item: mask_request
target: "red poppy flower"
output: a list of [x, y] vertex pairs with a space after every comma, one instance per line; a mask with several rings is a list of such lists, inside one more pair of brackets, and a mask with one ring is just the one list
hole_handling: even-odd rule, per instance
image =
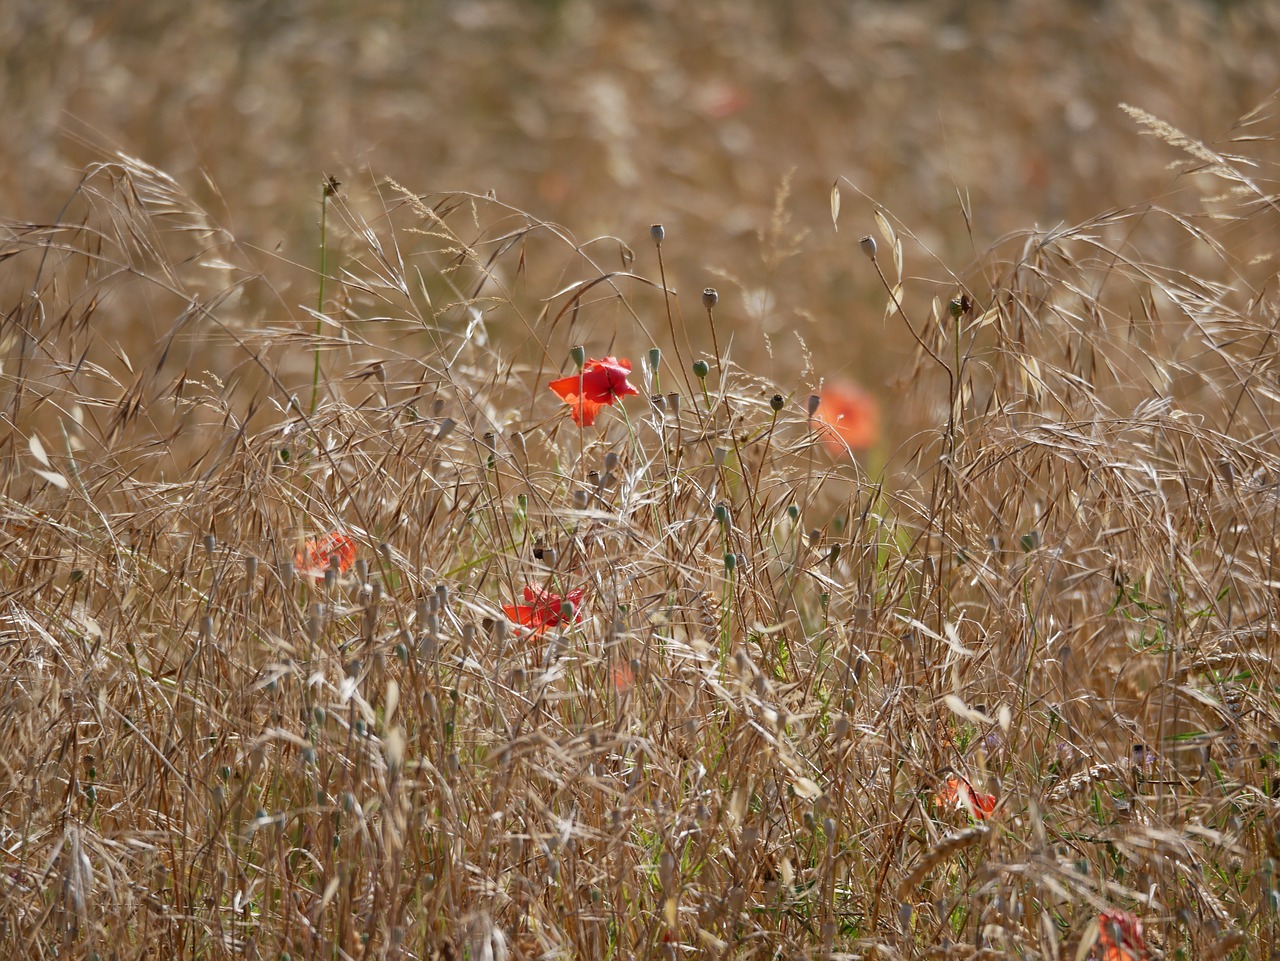
[[813, 418], [815, 431], [833, 457], [845, 457], [853, 450], [866, 450], [878, 442], [880, 434], [880, 418], [878, 404], [870, 394], [855, 385], [837, 382], [824, 386], [819, 405]]
[[1143, 961], [1147, 956], [1148, 950], [1144, 940], [1142, 922], [1131, 913], [1114, 909], [1101, 912], [1098, 918], [1097, 956], [1103, 961]]
[[583, 616], [581, 603], [584, 595], [584, 588], [576, 588], [561, 596], [540, 588], [526, 585], [522, 591], [527, 604], [504, 605], [503, 610], [509, 620], [532, 630], [535, 635], [566, 622], [564, 607], [566, 603], [571, 606], [573, 613], [567, 620], [577, 623], [581, 621]]
[[638, 389], [629, 383], [627, 378], [632, 369], [629, 361], [610, 356], [603, 359], [587, 359], [580, 375], [573, 375], [553, 381], [548, 385], [562, 400], [571, 405], [573, 419], [581, 426], [591, 426], [600, 408], [606, 405], [612, 405], [619, 397], [639, 393]]
[[935, 804], [942, 806], [954, 805], [957, 809], [966, 809], [976, 820], [983, 820], [994, 812], [998, 799], [993, 795], [976, 792], [965, 778], [957, 775], [948, 778], [943, 786], [935, 796]]
[[357, 551], [356, 542], [343, 531], [335, 531], [321, 538], [307, 540], [300, 551], [295, 553], [295, 572], [300, 576], [321, 580], [331, 565], [331, 557], [337, 557], [337, 571], [344, 572], [349, 569], [354, 561]]

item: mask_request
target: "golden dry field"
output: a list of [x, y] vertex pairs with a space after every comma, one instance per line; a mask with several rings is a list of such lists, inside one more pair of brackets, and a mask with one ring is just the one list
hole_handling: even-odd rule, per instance
[[535, 959], [1199, 959], [1280, 957], [1280, 315], [1276, 238], [1280, 229], [1280, 7], [1265, 1], [720, 2], [536, 0], [211, 0], [202, 4], [7, 0], [0, 16], [0, 665], [0, 958], [531, 961]]

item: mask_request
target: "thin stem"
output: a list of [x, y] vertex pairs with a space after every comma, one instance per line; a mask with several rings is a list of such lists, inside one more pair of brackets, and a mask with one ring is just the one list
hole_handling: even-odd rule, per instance
[[316, 340], [314, 347], [313, 387], [308, 414], [314, 414], [318, 401], [318, 388], [321, 371], [321, 356], [319, 340], [323, 332], [322, 322], [319, 316], [324, 312], [325, 286], [327, 275], [327, 206], [329, 197], [335, 192], [339, 185], [338, 181], [329, 175], [325, 179], [322, 189], [320, 220], [320, 260], [317, 305]]

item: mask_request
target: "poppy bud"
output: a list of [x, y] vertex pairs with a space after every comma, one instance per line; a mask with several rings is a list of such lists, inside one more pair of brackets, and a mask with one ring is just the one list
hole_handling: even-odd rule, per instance
[[665, 230], [663, 224], [653, 224], [650, 228], [650, 235], [655, 244], [661, 245], [665, 236]]
[[709, 373], [709, 366], [705, 360], [698, 360], [693, 363], [692, 368], [693, 373], [701, 380], [705, 380]]
[[736, 569], [738, 557], [733, 553], [729, 552], [724, 555], [724, 565], [727, 572], [731, 573]]
[[702, 302], [705, 308], [709, 311], [713, 309], [718, 304], [718, 291], [714, 288], [708, 287], [703, 290], [702, 295]]
[[785, 400], [781, 394], [774, 394], [770, 399], [770, 407], [775, 412], [779, 412], [784, 408]]
[[877, 244], [873, 236], [865, 235], [859, 242], [859, 246], [868, 259], [875, 260], [877, 251]]

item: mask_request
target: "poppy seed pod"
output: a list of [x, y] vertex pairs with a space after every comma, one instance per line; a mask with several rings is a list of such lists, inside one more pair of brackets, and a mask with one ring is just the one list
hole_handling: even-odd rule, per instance
[[877, 243], [873, 236], [866, 234], [859, 242], [859, 246], [868, 259], [875, 260], [877, 252]]
[[774, 394], [770, 399], [770, 407], [775, 412], [779, 412], [784, 408], [785, 400], [781, 394]]
[[715, 288], [710, 287], [703, 289], [702, 296], [702, 303], [707, 310], [711, 310], [718, 304], [718, 292]]
[[655, 244], [659, 245], [663, 242], [665, 235], [665, 230], [663, 224], [653, 224], [650, 228], [650, 235]]
[[709, 366], [707, 362], [703, 360], [698, 360], [693, 363], [692, 368], [692, 372], [701, 380], [705, 379], [709, 373]]
[[812, 417], [816, 413], [819, 408], [821, 403], [821, 399], [820, 395], [814, 394], [809, 396], [807, 403], [807, 408], [809, 416]]
[[585, 346], [578, 345], [571, 348], [570, 355], [573, 362], [579, 369], [583, 368], [586, 358]]

